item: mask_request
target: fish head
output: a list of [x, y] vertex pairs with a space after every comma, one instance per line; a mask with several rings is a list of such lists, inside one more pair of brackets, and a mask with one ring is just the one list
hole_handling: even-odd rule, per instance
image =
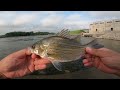
[[44, 46], [40, 43], [36, 43], [34, 44], [30, 47], [28, 48], [32, 51], [30, 52], [33, 53], [37, 55], [41, 55], [44, 51], [45, 50]]
[[30, 47], [31, 53], [35, 53], [34, 54], [38, 55], [43, 58], [47, 57], [47, 49], [49, 46], [49, 41], [45, 39], [41, 40], [35, 43]]

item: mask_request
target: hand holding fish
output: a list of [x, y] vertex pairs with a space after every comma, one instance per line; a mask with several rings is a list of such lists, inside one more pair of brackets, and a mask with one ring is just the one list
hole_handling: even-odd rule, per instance
[[76, 62], [76, 61], [81, 59], [81, 55], [84, 54], [84, 49], [86, 46], [90, 46], [96, 48], [100, 48], [104, 46], [99, 44], [98, 44], [96, 39], [95, 39], [90, 42], [86, 44], [82, 44], [81, 41], [81, 35], [76, 35], [74, 36], [70, 35], [69, 31], [67, 30], [62, 30], [62, 31], [53, 36], [50, 36], [42, 39], [38, 41], [32, 45], [30, 47], [31, 52], [43, 58], [47, 58], [53, 65], [57, 70], [62, 71], [67, 71], [65, 70], [70, 71], [64, 67], [63, 63], [65, 63]]
[[[54, 36], [51, 36], [43, 39], [35, 43], [27, 49], [24, 49], [17, 52], [11, 54], [6, 57], [2, 60], [0, 62], [0, 77], [3, 76], [9, 78], [21, 77], [31, 73], [35, 71], [36, 70], [41, 70], [46, 68], [46, 64], [51, 63], [52, 63], [55, 68], [60, 71], [66, 71], [66, 68], [62, 67], [64, 66], [63, 62], [64, 63], [74, 62], [80, 59], [81, 61], [81, 56], [85, 51], [85, 47], [86, 49], [86, 53], [85, 55], [86, 59], [83, 60], [84, 66], [93, 66], [104, 72], [113, 74], [120, 75], [120, 54], [111, 50], [104, 48], [103, 47], [103, 46], [97, 43], [96, 39], [86, 44], [81, 44], [81, 37], [80, 35], [73, 37], [69, 34], [68, 30], [62, 30], [62, 31]], [[97, 49], [86, 48], [87, 46], [92, 47]]]
[[50, 62], [49, 61], [44, 59], [44, 60], [42, 59], [38, 56], [34, 54], [31, 54], [30, 50], [28, 49], [24, 49], [19, 51], [18, 51], [9, 55], [0, 61], [0, 70], [1, 76], [4, 76], [1, 78], [10, 78], [21, 77], [25, 75], [29, 74], [35, 71], [36, 70], [41, 70], [46, 68], [46, 64]]
[[119, 76], [120, 76], [120, 53], [115, 52], [106, 48], [94, 49], [90, 48], [86, 48], [86, 56], [85, 54], [86, 59], [83, 60], [84, 66], [93, 66], [102, 71], [106, 73], [115, 74]]

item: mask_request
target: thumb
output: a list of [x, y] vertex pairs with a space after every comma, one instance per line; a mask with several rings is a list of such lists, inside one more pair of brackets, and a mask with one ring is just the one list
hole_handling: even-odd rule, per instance
[[27, 48], [26, 49], [26, 53], [25, 51], [26, 55], [31, 55], [31, 51], [29, 47]]
[[87, 46], [86, 51], [87, 53], [93, 55], [101, 57], [103, 56], [103, 52], [101, 50], [88, 47]]
[[29, 48], [25, 48], [27, 49], [23, 49], [19, 51], [15, 52], [15, 55], [19, 56], [26, 55], [31, 55], [31, 52]]

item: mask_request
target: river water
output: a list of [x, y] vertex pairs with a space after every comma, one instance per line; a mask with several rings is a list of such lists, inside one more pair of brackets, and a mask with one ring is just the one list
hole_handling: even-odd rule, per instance
[[[94, 68], [88, 68], [90, 69], [86, 69], [70, 73], [49, 75], [45, 74], [39, 73], [38, 72], [32, 75], [28, 75], [24, 77], [21, 78], [25, 79], [29, 79], [27, 78], [33, 79], [37, 79], [35, 78], [42, 79], [112, 79], [110, 78], [114, 79], [118, 79], [120, 77], [113, 75], [104, 73]], [[10, 54], [14, 52], [22, 49], [27, 47], [31, 45], [37, 41], [45, 37], [48, 37], [48, 35], [43, 35], [45, 36], [30, 36], [14, 37], [4, 38], [0, 38], [0, 60]], [[103, 45], [104, 45], [104, 47], [114, 50], [118, 52], [120, 52], [120, 41], [110, 40], [102, 39], [98, 39], [98, 42]], [[91, 41], [92, 39], [87, 37], [82, 39], [82, 43], [87, 43]]]

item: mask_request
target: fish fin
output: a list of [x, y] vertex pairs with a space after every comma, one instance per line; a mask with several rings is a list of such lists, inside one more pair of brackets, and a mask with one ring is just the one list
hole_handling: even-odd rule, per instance
[[99, 44], [97, 40], [98, 39], [95, 39], [93, 40], [87, 44], [86, 45], [93, 48], [97, 49], [102, 48], [105, 46], [100, 44]]
[[78, 35], [74, 37], [69, 38], [74, 40], [76, 41], [79, 42], [81, 41], [81, 35]]
[[64, 30], [66, 29], [61, 30], [58, 34], [57, 32], [56, 36], [67, 37], [65, 38], [70, 38], [71, 34], [70, 36], [68, 29]]
[[60, 62], [56, 61], [52, 61], [53, 66], [57, 69], [57, 70], [62, 71], [62, 64]]

